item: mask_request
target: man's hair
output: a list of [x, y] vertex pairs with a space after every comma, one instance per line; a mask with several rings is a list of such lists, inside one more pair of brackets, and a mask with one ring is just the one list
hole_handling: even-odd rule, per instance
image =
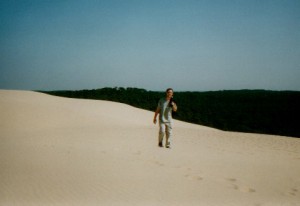
[[168, 88], [166, 91], [166, 93], [170, 90], [174, 91], [173, 90], [172, 88]]

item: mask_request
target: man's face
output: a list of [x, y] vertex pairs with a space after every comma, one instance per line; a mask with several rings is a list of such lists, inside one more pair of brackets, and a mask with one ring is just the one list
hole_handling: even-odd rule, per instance
[[169, 98], [173, 97], [173, 91], [172, 90], [168, 90], [167, 93], [167, 97]]

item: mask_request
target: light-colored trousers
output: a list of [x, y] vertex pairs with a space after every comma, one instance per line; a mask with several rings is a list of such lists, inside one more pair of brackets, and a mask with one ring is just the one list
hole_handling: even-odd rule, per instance
[[166, 133], [166, 146], [170, 146], [170, 143], [172, 135], [172, 122], [167, 123], [159, 122], [159, 142], [162, 143], [163, 141], [163, 139]]

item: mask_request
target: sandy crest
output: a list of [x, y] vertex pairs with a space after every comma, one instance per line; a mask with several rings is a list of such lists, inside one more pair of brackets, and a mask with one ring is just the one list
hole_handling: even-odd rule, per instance
[[63, 98], [27, 91], [16, 91], [0, 90], [0, 205], [132, 205], [240, 205], [258, 206], [279, 205], [300, 205], [300, 139], [267, 135], [226, 132], [202, 126], [175, 121], [174, 136], [171, 149], [157, 148], [157, 126], [152, 123], [153, 113], [123, 104], [105, 101], [83, 100]]

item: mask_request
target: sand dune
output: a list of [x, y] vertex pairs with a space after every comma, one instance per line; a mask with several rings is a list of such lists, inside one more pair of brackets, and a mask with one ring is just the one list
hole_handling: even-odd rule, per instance
[[51, 96], [34, 92], [0, 90], [0, 205], [111, 205], [206, 205], [247, 205], [251, 206], [300, 205], [300, 139], [267, 135], [226, 132], [206, 127], [175, 121], [174, 136], [171, 149], [157, 148], [157, 126], [152, 123], [153, 113], [123, 104], [103, 101], [69, 99]]

